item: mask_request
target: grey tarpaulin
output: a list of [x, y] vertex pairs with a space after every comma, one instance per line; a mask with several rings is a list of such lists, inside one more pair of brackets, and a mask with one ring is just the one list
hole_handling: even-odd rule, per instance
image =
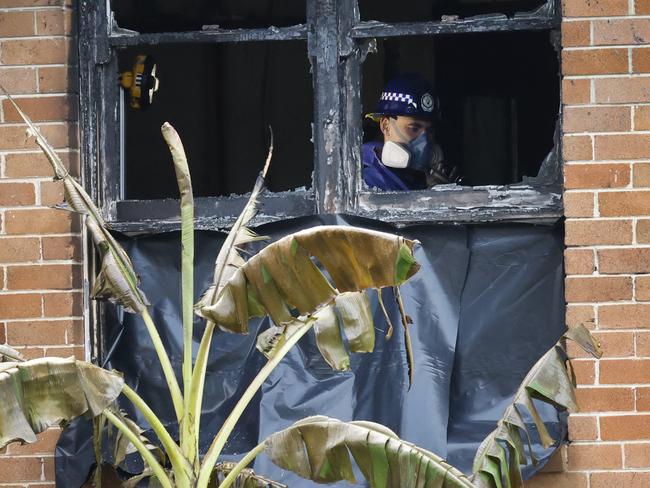
[[[345, 216], [322, 216], [296, 219], [261, 226], [257, 231], [276, 239], [303, 228], [324, 224], [355, 225], [403, 234], [422, 243], [415, 256], [423, 268], [401, 288], [406, 308], [414, 323], [410, 326], [415, 354], [414, 383], [409, 390], [402, 331], [391, 291], [382, 290], [396, 329], [392, 339], [385, 341], [386, 321], [378, 309], [376, 292], [369, 293], [374, 309], [377, 340], [374, 354], [353, 354], [350, 373], [333, 373], [320, 356], [311, 335], [304, 338], [270, 377], [243, 417], [225, 451], [232, 456], [250, 449], [269, 433], [277, 431], [308, 415], [322, 414], [346, 420], [363, 419], [383, 423], [405, 438], [444, 457], [466, 472], [471, 471], [471, 461], [479, 442], [491, 430], [530, 366], [556, 341], [564, 329], [562, 234], [561, 228], [525, 225], [445, 226], [427, 225], [396, 229], [382, 222]], [[121, 239], [142, 279], [142, 287], [152, 304], [152, 314], [175, 364], [180, 367], [180, 248], [178, 232]], [[256, 331], [268, 326], [264, 320], [251, 323], [251, 335], [241, 336], [218, 332], [212, 343], [202, 423], [201, 451], [205, 451], [233, 404], [265, 361], [254, 347]], [[108, 306], [103, 331], [106, 364], [125, 373], [126, 379], [172, 426], [173, 408], [154, 352], [140, 318]], [[64, 431], [56, 451], [57, 487], [80, 487], [93, 462], [88, 426], [79, 421]], [[197, 232], [195, 282], [197, 296], [210, 282], [214, 260], [225, 235], [214, 232]], [[294, 487], [316, 486], [276, 467], [262, 456], [256, 462], [255, 471]], [[564, 434], [565, 422], [553, 409], [543, 409], [550, 428], [558, 438]], [[195, 349], [204, 329], [198, 319], [195, 324]]]

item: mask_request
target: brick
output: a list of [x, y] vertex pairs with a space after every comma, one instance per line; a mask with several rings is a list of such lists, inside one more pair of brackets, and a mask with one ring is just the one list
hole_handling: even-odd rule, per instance
[[638, 412], [650, 411], [650, 387], [638, 387], [635, 392], [636, 396], [636, 408]]
[[596, 20], [593, 23], [593, 45], [618, 45], [645, 44], [650, 42], [650, 19], [635, 19], [627, 18], [625, 19], [618, 19]]
[[650, 248], [622, 248], [618, 249], [605, 249], [597, 251], [599, 264], [599, 272], [603, 274], [634, 273], [639, 273], [650, 272]]
[[628, 12], [628, 4], [626, 0], [563, 0], [562, 3], [563, 16], [568, 17], [592, 17], [603, 16], [626, 15]]
[[60, 317], [81, 316], [83, 312], [83, 298], [81, 292], [67, 292], [65, 293], [47, 293], [43, 295], [43, 303], [44, 315], [47, 317]]
[[645, 147], [644, 144], [650, 144], [650, 134], [615, 134], [610, 135], [594, 135], [595, 159], [600, 160], [640, 159], [650, 157], [650, 147]]
[[29, 481], [40, 481], [41, 479], [42, 465], [43, 459], [38, 457], [20, 457], [6, 458], [0, 457], [0, 473], [2, 473], [2, 481], [6, 483], [12, 482]]
[[642, 105], [640, 106], [636, 106], [634, 112], [634, 129], [640, 131], [650, 130], [650, 105]]
[[34, 33], [34, 16], [33, 12], [17, 11], [9, 11], [7, 12], [3, 12], [0, 16], [0, 37], [32, 36]]
[[572, 360], [571, 362], [574, 372], [576, 376], [576, 381], [578, 385], [593, 385], [595, 382], [595, 361], [586, 359], [587, 360]]
[[562, 79], [562, 100], [565, 105], [580, 104], [585, 104], [590, 102], [591, 94], [591, 85], [590, 80], [584, 79]]
[[635, 3], [635, 13], [638, 15], [643, 15], [650, 14], [650, 0], [635, 0], [634, 5]]
[[650, 357], [650, 332], [636, 331], [636, 357]]
[[564, 253], [565, 265], [565, 272], [568, 274], [576, 274], [580, 275], [585, 274], [592, 274], [595, 268], [594, 259], [594, 254], [593, 250], [587, 249], [566, 249]]
[[525, 488], [587, 488], [588, 478], [586, 473], [541, 473], [526, 481]]
[[68, 211], [56, 209], [31, 209], [29, 210], [11, 210], [5, 212], [5, 232], [8, 234], [35, 234], [64, 233], [77, 232], [80, 228], [80, 217]]
[[606, 217], [619, 216], [650, 215], [650, 191], [641, 191], [629, 192], [622, 191], [618, 192], [606, 192], [598, 194], [599, 204], [599, 209], [601, 216]]
[[69, 66], [61, 67], [38, 67], [38, 84], [39, 92], [44, 93], [59, 93], [63, 92], [74, 93], [78, 93], [77, 72], [74, 68]]
[[50, 265], [37, 265], [9, 266], [7, 269], [7, 286], [10, 290], [47, 289], [63, 289], [78, 288], [81, 284], [81, 268], [79, 265], [63, 264], [52, 264]]
[[569, 440], [573, 441], [596, 440], [598, 436], [598, 429], [596, 417], [590, 416], [580, 416], [570, 415], [568, 421]]
[[48, 260], [79, 260], [81, 257], [81, 240], [79, 236], [64, 236], [60, 237], [42, 237], [42, 249], [43, 259]]
[[[600, 343], [603, 353], [603, 357], [632, 357], [635, 353], [635, 343], [634, 332], [592, 332], [593, 337]], [[579, 346], [573, 342], [568, 342], [567, 346], [569, 357], [592, 357], [587, 353]]]
[[575, 160], [593, 160], [593, 150], [591, 137], [587, 136], [563, 136], [563, 145], [562, 150], [564, 159], [568, 161]]
[[17, 262], [34, 261], [40, 259], [40, 247], [38, 238], [33, 237], [25, 238], [20, 238], [4, 237], [0, 239], [0, 263], [6, 263]]
[[[43, 153], [11, 153], [5, 155], [5, 176], [11, 178], [38, 177], [53, 177], [54, 173], [51, 165]], [[57, 154], [62, 161], [64, 165], [73, 176], [79, 176], [79, 162], [78, 153], [57, 152]]]
[[650, 328], [650, 304], [621, 304], [619, 305], [603, 305], [599, 306], [598, 316], [599, 328]]
[[629, 277], [566, 277], [565, 293], [567, 302], [593, 302], [604, 301], [627, 300], [632, 299], [632, 279]]
[[41, 295], [36, 293], [31, 293], [29, 294], [0, 294], [0, 310], [4, 320], [10, 319], [29, 318], [41, 317]]
[[8, 343], [18, 346], [31, 346], [54, 345], [77, 344], [83, 344], [84, 337], [83, 330], [83, 324], [81, 320], [48, 320], [44, 321], [22, 322], [9, 322], [6, 324]]
[[580, 132], [616, 132], [629, 131], [631, 128], [631, 111], [629, 107], [612, 106], [614, 107], [565, 107], [563, 114], [563, 128], [565, 133]]
[[11, 207], [17, 206], [32, 205], [35, 203], [35, 192], [34, 185], [30, 183], [7, 183], [0, 182], [0, 206]]
[[76, 346], [69, 346], [47, 347], [44, 350], [44, 355], [48, 357], [59, 357], [63, 358], [74, 357], [79, 360], [85, 360], [85, 356], [84, 347], [80, 345]]
[[650, 467], [650, 444], [644, 443], [629, 443], [623, 445], [625, 453], [625, 467], [630, 468], [643, 468]]
[[606, 78], [594, 80], [594, 95], [596, 103], [641, 103], [650, 101], [650, 78], [643, 76], [630, 78]]
[[645, 187], [650, 186], [650, 163], [635, 163], [633, 166], [633, 187]]
[[70, 35], [72, 31], [72, 10], [45, 10], [36, 12], [36, 34], [41, 35], [55, 36], [58, 35]]
[[[77, 147], [77, 134], [76, 125], [60, 123], [62, 124], [41, 126], [40, 130], [42, 134], [48, 141], [53, 148], [57, 149], [64, 148], [71, 149]], [[0, 126], [0, 150], [38, 149], [33, 137], [28, 137], [26, 133], [26, 126]]]
[[[634, 391], [630, 388], [578, 388], [576, 392], [579, 408], [581, 412], [614, 412], [618, 411], [622, 412], [634, 410]], [[607, 467], [618, 467], [618, 465]]]
[[603, 359], [599, 361], [600, 381], [601, 384], [623, 384], [646, 383], [650, 383], [650, 359], [617, 359], [615, 360]]
[[616, 486], [616, 488], [639, 488], [643, 486], [650, 486], [650, 472], [596, 472], [590, 474], [590, 488], [611, 488], [612, 486]]
[[[69, 96], [47, 96], [49, 97], [29, 98], [22, 98], [16, 101], [21, 109], [28, 114], [31, 120], [36, 122], [49, 121], [76, 120], [77, 116], [76, 108], [77, 106], [76, 98]], [[21, 122], [22, 119], [9, 100], [3, 100], [3, 109], [5, 122]]]
[[565, 192], [563, 196], [564, 213], [567, 218], [574, 217], [594, 217], [594, 192]]
[[3, 40], [0, 43], [0, 62], [7, 65], [18, 64], [22, 65], [39, 64], [63, 64], [68, 61], [69, 43], [61, 39], [23, 39], [19, 40]]
[[36, 68], [12, 67], [0, 67], [0, 82], [10, 94], [14, 94], [35, 93], [37, 88], [36, 79]]
[[620, 244], [632, 244], [632, 220], [593, 220], [579, 219], [581, 220], [568, 219], [565, 224], [565, 244], [568, 246], [591, 245]]
[[632, 50], [632, 73], [646, 73], [650, 72], [650, 48], [636, 48]]
[[614, 74], [628, 72], [628, 54], [627, 49], [617, 48], [609, 48], [597, 49], [589, 48], [591, 49], [562, 50], [562, 67], [564, 75]]
[[57, 428], [52, 428], [37, 434], [37, 441], [34, 443], [21, 445], [17, 443], [10, 444], [8, 448], [8, 453], [12, 455], [26, 455], [49, 454], [53, 453], [57, 442], [61, 434], [61, 430]]
[[570, 327], [581, 324], [590, 329], [594, 329], [595, 315], [594, 307], [590, 305], [574, 305], [568, 304], [566, 308], [566, 325]]
[[590, 469], [614, 469], [622, 467], [622, 450], [620, 445], [576, 444], [568, 446], [568, 466], [570, 471]]
[[46, 206], [54, 206], [60, 204], [64, 202], [64, 190], [63, 181], [53, 181], [41, 182], [40, 186], [41, 200], [41, 205]]
[[562, 42], [563, 47], [590, 46], [590, 21], [574, 21], [570, 22], [564, 21], [561, 26]]
[[60, 6], [65, 4], [70, 0], [0, 0], [0, 8], [21, 7], [51, 6]]
[[589, 189], [612, 188], [624, 187], [628, 185], [630, 181], [630, 165], [622, 163], [606, 164], [598, 164], [591, 163], [587, 164], [565, 164], [564, 169], [565, 189]]
[[640, 276], [635, 278], [635, 299], [643, 301], [650, 301], [650, 276]]

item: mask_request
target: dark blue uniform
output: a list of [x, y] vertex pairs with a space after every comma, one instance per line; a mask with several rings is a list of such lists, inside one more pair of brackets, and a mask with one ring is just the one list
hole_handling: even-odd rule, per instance
[[377, 142], [369, 142], [362, 145], [363, 180], [368, 188], [374, 188], [386, 191], [404, 191], [426, 189], [426, 177], [423, 172], [407, 169], [390, 168], [381, 163], [380, 155], [384, 143]]

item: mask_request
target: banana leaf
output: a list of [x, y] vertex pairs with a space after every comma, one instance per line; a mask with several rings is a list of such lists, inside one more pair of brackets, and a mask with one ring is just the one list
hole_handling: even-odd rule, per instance
[[54, 424], [64, 422], [86, 413], [97, 417], [105, 408], [113, 403], [122, 390], [124, 380], [120, 375], [72, 358], [40, 358], [23, 362], [8, 362], [0, 363], [0, 397], [2, 401], [0, 412], [0, 448], [13, 441], [35, 442], [37, 434]]
[[532, 450], [533, 428], [526, 425], [521, 412], [527, 411], [533, 420], [534, 427], [544, 447], [550, 447], [554, 442], [535, 407], [534, 399], [550, 404], [560, 410], [577, 411], [575, 396], [575, 381], [567, 367], [567, 356], [565, 346], [565, 339], [574, 340], [587, 352], [599, 358], [602, 354], [599, 345], [584, 326], [580, 325], [568, 330], [558, 342], [545, 354], [537, 362], [525, 377], [515, 395], [512, 403], [506, 410], [493, 432], [488, 435], [478, 448], [473, 465], [473, 481], [478, 487], [516, 488], [523, 487], [521, 468], [529, 463], [524, 447], [524, 439], [528, 447], [528, 453], [533, 464], [537, 462]]
[[353, 483], [357, 482], [352, 466], [352, 458], [372, 488], [413, 488], [426, 487], [449, 488], [474, 487], [471, 481], [459, 471], [434, 454], [398, 438], [396, 434], [382, 425], [364, 421], [345, 422], [322, 416], [313, 416], [297, 422], [290, 427], [267, 438], [265, 442], [265, 451], [274, 463], [307, 479], [320, 483], [330, 483], [343, 480]]
[[8, 361], [17, 362], [21, 362], [25, 360], [23, 356], [17, 351], [9, 346], [4, 344], [0, 344], [0, 362]]
[[36, 138], [36, 142], [44, 152], [54, 171], [56, 180], [63, 180], [65, 199], [71, 210], [85, 216], [88, 230], [100, 253], [101, 263], [100, 271], [93, 285], [91, 295], [95, 298], [106, 298], [115, 303], [121, 304], [128, 313], [140, 313], [147, 308], [148, 303], [144, 294], [138, 287], [139, 280], [128, 257], [122, 248], [108, 231], [99, 211], [90, 197], [79, 183], [71, 176], [54, 150], [37, 128], [1, 85], [0, 89], [13, 105], [23, 120], [29, 126], [29, 132]]
[[[412, 276], [419, 268], [413, 257], [413, 247], [416, 242], [389, 234], [364, 229], [334, 226], [322, 226], [305, 230], [285, 237], [265, 248], [236, 270], [221, 291], [214, 305], [201, 308], [201, 314], [216, 323], [225, 331], [239, 333], [248, 333], [248, 318], [268, 314], [276, 325], [282, 326], [295, 320], [294, 311], [301, 316], [311, 315], [323, 307], [332, 303], [341, 292], [361, 291], [365, 289], [399, 285]], [[332, 280], [331, 284], [312, 259], [319, 262]]]

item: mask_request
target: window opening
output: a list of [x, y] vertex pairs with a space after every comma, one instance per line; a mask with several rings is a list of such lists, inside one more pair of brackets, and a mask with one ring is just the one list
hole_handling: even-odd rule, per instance
[[[457, 167], [463, 178], [461, 184], [470, 186], [503, 185], [521, 182], [523, 178], [537, 176], [544, 159], [554, 146], [554, 132], [559, 109], [558, 59], [547, 31], [532, 31], [457, 35], [453, 36], [391, 38], [378, 40], [377, 51], [366, 59], [363, 68], [362, 102], [364, 114], [374, 109], [385, 82], [402, 73], [419, 73], [431, 83], [440, 103], [441, 113], [434, 123], [435, 140], [442, 147], [447, 167]], [[363, 118], [364, 141], [384, 141], [378, 124]]]
[[195, 196], [222, 196], [248, 192], [266, 156], [269, 140], [269, 125], [273, 128], [275, 143], [273, 164], [267, 179], [269, 191], [276, 192], [310, 186], [313, 167], [313, 146], [310, 141], [313, 97], [305, 41], [267, 43], [177, 44], [127, 48], [119, 52], [120, 70], [128, 69], [136, 55], [143, 52], [155, 58], [160, 85], [151, 106], [144, 110], [134, 110], [127, 106], [124, 111], [125, 199], [152, 199], [175, 198], [177, 194], [175, 177], [168, 161], [170, 155], [158, 130], [164, 121], [171, 121], [183, 139], [193, 177]]

